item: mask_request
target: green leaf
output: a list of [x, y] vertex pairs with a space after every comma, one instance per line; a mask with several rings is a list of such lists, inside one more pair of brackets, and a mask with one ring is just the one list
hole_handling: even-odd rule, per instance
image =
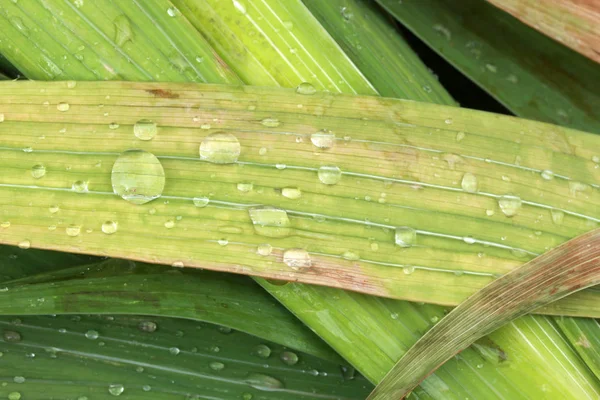
[[406, 1], [386, 0], [376, 0], [408, 28], [457, 68], [498, 100], [518, 116], [564, 125], [600, 134], [600, 117], [596, 111], [600, 106], [600, 93], [596, 88], [598, 65], [530, 28], [484, 1], [470, 0], [451, 2], [439, 0]]
[[[381, 296], [454, 305], [494, 279], [535, 255], [597, 225], [600, 194], [591, 184], [600, 171], [592, 160], [599, 137], [554, 126], [449, 107], [387, 99], [326, 94], [307, 96], [287, 90], [243, 87], [131, 83], [59, 83], [3, 82], [0, 89], [5, 120], [0, 127], [0, 145], [5, 153], [1, 185], [3, 196], [1, 239], [3, 243], [134, 259], [156, 263], [183, 265], [344, 288]], [[315, 135], [324, 127], [341, 136], [330, 149], [319, 148]], [[135, 124], [152, 118], [156, 138], [140, 141]], [[273, 227], [263, 206], [274, 207], [281, 219]], [[214, 155], [235, 155], [235, 164], [215, 164]], [[597, 315], [598, 302], [578, 308], [583, 315]], [[465, 175], [478, 180], [476, 189], [464, 186]], [[284, 195], [284, 188], [299, 189], [300, 199]], [[207, 208], [194, 202], [203, 196], [211, 197]], [[162, 194], [162, 200], [143, 205], [135, 204]], [[189, 113], [180, 107], [203, 109], [202, 113]], [[269, 244], [267, 255], [256, 249], [262, 244]], [[552, 167], [554, 180], [542, 177]], [[342, 180], [340, 184], [323, 184], [331, 178]], [[557, 142], [548, 142], [547, 135], [555, 135]], [[550, 216], [562, 214], [560, 224]], [[575, 145], [578, 156], [568, 153]], [[372, 130], [365, 130], [363, 116]], [[206, 123], [219, 128], [202, 129]], [[563, 152], [555, 145], [570, 146]], [[106, 232], [105, 222], [115, 229]], [[583, 295], [597, 297], [596, 291]]]
[[512, 320], [579, 290], [600, 283], [600, 230], [595, 230], [570, 241], [552, 250], [496, 280], [467, 299], [442, 319], [438, 325], [427, 332], [400, 360], [370, 395], [369, 399], [403, 398], [424, 379], [450, 358], [483, 337]]
[[0, 317], [3, 340], [0, 344], [2, 359], [0, 366], [3, 384], [0, 388], [0, 397], [13, 399], [18, 392], [23, 399], [72, 398], [108, 399], [117, 396], [128, 399], [168, 399], [177, 398], [200, 399], [207, 398], [232, 399], [363, 399], [372, 386], [363, 378], [347, 372], [345, 380], [339, 364], [323, 361], [305, 354], [292, 352], [284, 347], [238, 332], [208, 324], [172, 318], [133, 316], [84, 316], [75, 315], [51, 317]]
[[310, 331], [253, 282], [244, 277], [190, 269], [175, 269], [168, 267], [138, 263], [122, 260], [108, 260], [100, 263], [60, 269], [11, 281], [3, 282], [4, 287], [0, 294], [0, 315], [28, 315], [85, 313], [90, 314], [138, 314], [184, 318], [219, 324], [322, 358], [340, 362], [339, 357]]
[[593, 372], [598, 379], [600, 379], [600, 325], [598, 320], [587, 318], [577, 318], [557, 317], [555, 319], [562, 332], [565, 334], [575, 349], [588, 366]]

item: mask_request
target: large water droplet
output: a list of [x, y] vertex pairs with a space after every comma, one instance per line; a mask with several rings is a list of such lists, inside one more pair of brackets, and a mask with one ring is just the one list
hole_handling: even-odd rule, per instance
[[143, 204], [153, 200], [161, 196], [165, 183], [165, 177], [164, 170], [159, 160], [151, 153], [141, 150], [128, 150], [120, 155], [113, 166], [112, 170], [111, 179], [113, 191], [124, 199], [134, 204]]
[[75, 237], [79, 235], [81, 231], [81, 226], [79, 225], [72, 224], [68, 226], [67, 226], [65, 230], [67, 235], [73, 237]]
[[13, 379], [14, 382], [20, 384], [24, 383], [26, 380], [26, 378], [22, 376], [15, 376]]
[[29, 249], [31, 247], [31, 243], [30, 241], [26, 239], [18, 243], [18, 247], [22, 249]]
[[209, 204], [210, 200], [208, 197], [207, 197], [201, 196], [203, 197], [194, 197], [193, 199], [193, 203], [196, 207], [200, 208], [204, 208], [205, 207]]
[[146, 141], [148, 140], [152, 140], [155, 136], [157, 132], [157, 124], [151, 120], [145, 119], [137, 121], [134, 125], [133, 130], [134, 134], [138, 139]]
[[199, 152], [201, 159], [212, 163], [223, 164], [236, 163], [241, 152], [241, 147], [237, 138], [233, 134], [222, 132], [216, 132], [205, 137], [200, 146]]
[[312, 262], [311, 258], [309, 254], [306, 250], [298, 248], [286, 250], [283, 255], [283, 260], [285, 264], [295, 270], [312, 266]]
[[312, 134], [310, 138], [313, 145], [319, 148], [326, 149], [332, 148], [335, 144], [336, 139], [335, 134], [328, 130], [325, 129]]
[[341, 179], [342, 175], [342, 171], [336, 166], [321, 166], [318, 171], [318, 177], [320, 181], [324, 184], [329, 185], [333, 185], [338, 183]]
[[97, 331], [93, 330], [88, 330], [85, 334], [85, 336], [87, 339], [94, 340], [98, 339], [99, 335], [99, 334]]
[[301, 197], [302, 193], [300, 189], [296, 188], [283, 188], [281, 194], [285, 197], [291, 199], [297, 199]]
[[21, 393], [19, 392], [10, 392], [8, 395], [8, 400], [20, 400], [21, 398]]
[[130, 21], [125, 15], [121, 14], [115, 18], [114, 22], [115, 28], [115, 43], [120, 47], [124, 45], [128, 41], [133, 39], [133, 32], [131, 28]]
[[299, 85], [298, 85], [296, 89], [296, 93], [304, 95], [311, 95], [316, 93], [317, 92], [316, 88], [310, 83], [308, 82], [304, 82]]
[[264, 374], [252, 373], [245, 379], [245, 382], [252, 387], [261, 390], [269, 391], [283, 388], [284, 387], [283, 383], [279, 380], [273, 377]]
[[69, 110], [70, 109], [70, 105], [68, 103], [64, 102], [61, 102], [57, 104], [57, 110], [63, 112], [65, 112]]
[[417, 236], [415, 229], [407, 226], [403, 226], [399, 227], [396, 227], [395, 232], [395, 244], [401, 247], [410, 247], [416, 244]]
[[254, 228], [257, 234], [269, 237], [285, 237], [290, 235], [291, 229], [291, 224], [286, 211], [281, 209], [267, 206], [262, 206], [249, 209], [249, 215], [253, 223]]
[[478, 184], [477, 177], [473, 174], [468, 172], [464, 174], [464, 175], [461, 182], [461, 186], [463, 190], [470, 193], [474, 193], [477, 192], [478, 188]]
[[109, 235], [114, 233], [117, 232], [118, 228], [118, 223], [115, 221], [108, 220], [103, 223], [101, 228], [102, 232]]
[[518, 213], [522, 205], [522, 200], [517, 196], [509, 195], [505, 195], [498, 198], [498, 203], [501, 210], [507, 217], [512, 217]]
[[271, 350], [268, 346], [263, 344], [259, 344], [254, 348], [254, 352], [258, 357], [266, 359], [267, 358], [271, 355]]
[[180, 353], [180, 349], [176, 347], [173, 347], [169, 348], [169, 353], [173, 355], [178, 355]]
[[124, 386], [120, 384], [111, 384], [110, 386], [109, 384], [108, 391], [109, 393], [114, 396], [118, 396], [122, 394], [124, 391]]
[[272, 249], [273, 249], [271, 245], [267, 243], [263, 244], [258, 245], [257, 250], [257, 254], [258, 254], [262, 256], [268, 256], [272, 253]]
[[31, 170], [31, 174], [33, 178], [38, 179], [42, 178], [46, 173], [46, 168], [45, 166], [41, 164], [36, 164], [38, 165], [34, 165]]
[[157, 330], [157, 325], [155, 322], [151, 321], [143, 321], [138, 324], [138, 328], [142, 331], [151, 333]]
[[280, 358], [285, 364], [290, 365], [296, 365], [299, 359], [296, 353], [289, 351], [285, 351], [280, 354]]

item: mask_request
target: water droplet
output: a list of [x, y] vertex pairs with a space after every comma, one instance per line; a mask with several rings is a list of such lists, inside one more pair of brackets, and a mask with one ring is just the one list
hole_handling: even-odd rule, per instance
[[165, 183], [165, 177], [164, 170], [159, 160], [151, 153], [141, 150], [128, 150], [121, 154], [117, 159], [113, 166], [111, 176], [111, 180], [114, 193], [120, 196], [125, 200], [138, 205], [147, 203], [161, 196]]
[[209, 366], [212, 370], [216, 371], [220, 371], [224, 369], [226, 365], [220, 362], [211, 362], [210, 364], [209, 362]]
[[151, 333], [157, 330], [157, 325], [155, 322], [149, 321], [143, 321], [138, 324], [138, 328], [142, 331]]
[[133, 130], [134, 134], [138, 139], [146, 141], [153, 139], [157, 133], [157, 124], [151, 120], [145, 119], [141, 119], [134, 124]]
[[495, 65], [491, 64], [486, 64], [486, 69], [493, 73], [496, 73], [497, 71], [497, 67]]
[[409, 275], [413, 273], [415, 269], [414, 266], [406, 266], [402, 268], [404, 274]]
[[271, 356], [271, 350], [269, 346], [262, 344], [258, 344], [254, 349], [253, 353], [257, 355], [259, 357], [265, 359]]
[[75, 181], [72, 185], [72, 190], [78, 193], [83, 193], [88, 191], [88, 183], [87, 181], [77, 180], [79, 181]]
[[276, 127], [280, 126], [280, 122], [278, 119], [274, 118], [266, 118], [261, 121], [261, 124], [266, 127]]
[[118, 396], [122, 394], [124, 391], [124, 386], [120, 384], [111, 384], [110, 386], [109, 384], [108, 391], [109, 393], [114, 396]]
[[456, 142], [459, 142], [463, 140], [465, 136], [465, 133], [461, 131], [456, 134]]
[[167, 229], [173, 229], [171, 228], [175, 227], [175, 221], [171, 219], [165, 222], [164, 225]]
[[28, 240], [24, 240], [18, 243], [18, 247], [22, 249], [29, 249], [31, 246], [31, 242]]
[[20, 400], [21, 398], [21, 394], [22, 393], [14, 391], [16, 392], [10, 392], [8, 395], [8, 400]]
[[14, 343], [19, 342], [23, 339], [20, 333], [16, 331], [10, 330], [5, 330], [3, 333], [3, 337], [4, 341], [8, 342], [12, 342]]
[[600, 164], [600, 156], [596, 155], [595, 155], [591, 157], [592, 162], [593, 162], [597, 164]]
[[18, 30], [25, 36], [29, 36], [29, 30], [27, 26], [26, 26], [21, 18], [14, 16], [10, 16], [9, 20], [14, 27]]
[[242, 192], [249, 192], [253, 190], [253, 183], [238, 183], [237, 185], [237, 189]]
[[275, 378], [264, 374], [253, 373], [249, 374], [245, 381], [248, 385], [256, 389], [269, 391], [283, 388], [284, 386], [282, 382]]
[[301, 197], [302, 193], [300, 189], [296, 188], [283, 188], [281, 194], [285, 197], [291, 199], [297, 199]]
[[0, 227], [3, 228], [9, 228], [11, 225], [10, 221], [4, 221], [0, 223]]
[[575, 181], [569, 181], [569, 186], [570, 192], [572, 196], [576, 196], [578, 192], [583, 192], [589, 190], [591, 187], [587, 184]]
[[31, 170], [31, 174], [33, 178], [38, 179], [42, 178], [46, 173], [46, 168], [45, 166], [41, 164], [36, 164], [38, 165], [34, 165]]
[[355, 379], [355, 377], [356, 371], [354, 367], [347, 365], [342, 365], [340, 367], [344, 380], [351, 380]]
[[272, 252], [272, 246], [269, 244], [260, 244], [257, 248], [257, 254], [261, 255], [262, 256], [269, 256]]
[[468, 244], [474, 244], [476, 241], [473, 237], [469, 236], [465, 236], [464, 238], [463, 236], [463, 241]]
[[86, 339], [95, 340], [99, 337], [99, 333], [97, 331], [93, 330], [88, 330], [85, 334]]
[[133, 40], [134, 33], [131, 27], [129, 19], [123, 13], [115, 18], [114, 22], [115, 28], [115, 42], [117, 46], [121, 47], [128, 41]]
[[395, 232], [395, 244], [401, 247], [407, 248], [412, 246], [416, 244], [417, 236], [416, 230], [410, 227], [406, 226], [402, 226], [400, 227], [396, 227]]
[[290, 235], [291, 229], [291, 224], [286, 211], [278, 208], [266, 206], [262, 206], [260, 207], [256, 207], [249, 209], [249, 215], [252, 221], [256, 233], [263, 236], [272, 237], [285, 237]]
[[266, 155], [268, 151], [265, 147], [263, 147], [259, 149], [259, 155]]
[[489, 216], [493, 216], [495, 213], [495, 211], [490, 209], [487, 209], [486, 211], [486, 215]]
[[173, 355], [178, 355], [180, 353], [180, 349], [176, 347], [173, 347], [169, 348], [169, 353]]
[[73, 224], [71, 224], [65, 228], [66, 234], [71, 237], [75, 237], [79, 235], [81, 231], [81, 226]]
[[216, 353], [220, 352], [220, 347], [216, 346], [211, 346], [210, 349], [212, 352]]
[[242, 400], [251, 400], [253, 399], [253, 395], [249, 393], [244, 393], [242, 396]]
[[293, 352], [287, 351], [285, 351], [280, 354], [280, 358], [285, 364], [290, 365], [296, 365], [299, 359], [297, 355]]
[[243, 14], [246, 14], [247, 11], [245, 6], [241, 1], [237, 0], [232, 0], [233, 5], [237, 11], [238, 11]]
[[298, 248], [294, 249], [289, 249], [284, 252], [283, 256], [283, 260], [285, 264], [295, 270], [303, 268], [312, 267], [312, 262], [309, 253], [303, 249]]
[[563, 222], [565, 213], [561, 210], [555, 209], [551, 209], [551, 216], [553, 223], [557, 225], [561, 225]]
[[3, 122], [4, 122], [5, 118], [4, 114], [2, 113], [0, 113], [0, 123]]
[[425, 84], [422, 88], [426, 93], [430, 93], [432, 92], [432, 88], [430, 86], [426, 85]]
[[350, 251], [347, 251], [342, 254], [342, 258], [346, 260], [348, 260], [355, 261], [360, 259], [360, 255], [358, 253]]
[[312, 134], [311, 135], [310, 139], [313, 145], [319, 148], [323, 149], [327, 149], [332, 148], [335, 144], [336, 139], [335, 134], [328, 130], [324, 129]]
[[464, 174], [461, 182], [461, 186], [463, 190], [470, 193], [473, 193], [477, 192], [478, 188], [478, 182], [477, 177], [473, 174], [468, 172]]
[[450, 153], [444, 153], [441, 158], [448, 163], [449, 169], [454, 170], [457, 164], [461, 163], [464, 161], [462, 157], [456, 154]]
[[334, 185], [338, 183], [341, 179], [342, 175], [342, 171], [336, 166], [321, 166], [318, 171], [318, 177], [321, 183], [328, 185]]
[[315, 87], [310, 83], [306, 82], [304, 82], [299, 85], [298, 85], [296, 89], [296, 93], [304, 95], [312, 95], [316, 93], [317, 91]]
[[209, 203], [210, 201], [208, 197], [194, 197], [193, 199], [193, 203], [196, 207], [201, 208], [202, 208], [206, 207]]
[[69, 110], [70, 109], [70, 105], [68, 103], [64, 102], [61, 102], [57, 104], [57, 110], [63, 112], [65, 112]]
[[541, 177], [546, 180], [552, 180], [554, 177], [554, 173], [550, 170], [543, 170], [541, 173]]
[[26, 380], [26, 378], [22, 376], [15, 376], [13, 379], [14, 382], [20, 384], [24, 383]]
[[241, 146], [237, 138], [233, 134], [222, 132], [216, 132], [205, 137], [200, 146], [199, 152], [201, 159], [212, 163], [223, 164], [236, 163], [241, 152]]
[[111, 122], [109, 125], [109, 129], [114, 130], [118, 129], [120, 126], [119, 124], [115, 122]]
[[439, 317], [437, 316], [432, 316], [430, 319], [430, 321], [434, 324], [438, 322], [439, 321]]
[[117, 232], [118, 227], [118, 223], [115, 221], [108, 220], [103, 223], [101, 228], [102, 232], [109, 235], [114, 233]]
[[216, 242], [221, 246], [227, 246], [229, 242], [227, 239], [220, 239]]
[[522, 205], [522, 200], [517, 196], [509, 195], [505, 195], [498, 198], [498, 203], [501, 210], [507, 217], [512, 217], [516, 215], [519, 211]]
[[176, 17], [180, 15], [181, 15], [181, 13], [178, 8], [174, 7], [176, 6], [172, 6], [167, 9], [167, 14], [171, 17]]
[[451, 118], [447, 118], [444, 122], [449, 125], [452, 124], [453, 120]]
[[184, 263], [181, 261], [176, 261], [172, 263], [171, 266], [177, 268], [182, 268], [184, 267]]

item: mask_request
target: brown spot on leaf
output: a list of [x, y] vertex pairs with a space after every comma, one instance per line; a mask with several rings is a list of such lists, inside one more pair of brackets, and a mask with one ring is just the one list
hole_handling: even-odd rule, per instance
[[179, 94], [175, 93], [168, 89], [147, 89], [146, 91], [151, 94], [155, 97], [162, 98], [167, 98], [172, 99], [179, 98]]

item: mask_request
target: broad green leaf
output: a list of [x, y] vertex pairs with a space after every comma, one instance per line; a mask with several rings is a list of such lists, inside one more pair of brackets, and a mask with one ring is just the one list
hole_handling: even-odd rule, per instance
[[560, 329], [574, 346], [575, 349], [593, 372], [599, 380], [600, 378], [600, 325], [598, 320], [587, 318], [577, 318], [557, 317], [555, 319]]
[[185, 81], [223, 83], [240, 83], [234, 73], [216, 57], [210, 46], [169, 0], [122, 1], [104, 0], [85, 1], [75, 0], [56, 1], [36, 0], [22, 0], [17, 2], [3, 1], [0, 5], [0, 30], [4, 33], [0, 43], [0, 52], [28, 78], [43, 80], [96, 80]]
[[2, 283], [3, 287], [0, 293], [0, 315], [82, 314], [139, 314], [168, 317], [185, 318], [222, 325], [326, 359], [339, 361], [339, 357], [254, 282], [244, 277], [190, 269], [179, 269], [112, 259], [100, 263], [55, 270]]
[[109, 399], [117, 397], [128, 399], [293, 399], [364, 399], [371, 387], [366, 380], [346, 369], [345, 378], [338, 364], [324, 361], [242, 333], [208, 324], [181, 319], [137, 316], [86, 316], [74, 315], [50, 317], [0, 317], [0, 328], [4, 340], [0, 342], [2, 383], [0, 393], [3, 398], [42, 399]]
[[600, 93], [597, 88], [598, 65], [530, 28], [484, 1], [476, 0], [466, 0], [450, 2], [441, 0], [398, 1], [394, 0], [376, 0], [408, 28], [457, 68], [498, 100], [518, 116], [564, 125], [600, 134], [600, 116], [596, 111], [600, 106]]
[[[438, 325], [427, 332], [400, 360], [370, 395], [369, 399], [378, 399], [403, 398], [422, 381], [446, 361], [478, 340], [514, 319], [577, 291], [600, 283], [600, 228], [570, 241], [552, 250], [496, 280], [463, 302], [440, 321]], [[600, 396], [600, 387], [595, 396]]]
[[307, 7], [327, 30], [350, 58], [361, 70], [382, 96], [415, 100], [450, 105], [456, 104], [448, 93], [443, 90], [432, 73], [429, 72], [420, 60], [398, 33], [397, 29], [392, 24], [373, 2], [360, 0], [302, 0]]
[[[127, 258], [179, 266], [183, 265], [344, 288], [382, 296], [454, 305], [508, 270], [567, 239], [573, 232], [589, 230], [597, 224], [600, 196], [593, 183], [600, 172], [592, 158], [599, 139], [593, 135], [548, 125], [450, 107], [388, 99], [327, 94], [306, 96], [290, 90], [208, 85], [129, 83], [61, 83], [3, 82], [0, 91], [5, 120], [0, 127], [0, 145], [5, 153], [2, 178], [3, 199], [1, 241], [7, 244]], [[328, 133], [341, 136], [325, 148], [319, 147]], [[465, 175], [477, 180], [477, 187], [465, 186]], [[302, 195], [289, 197], [283, 189], [293, 189]], [[559, 211], [564, 218], [559, 223], [551, 217]], [[542, 177], [552, 167], [554, 180]], [[594, 306], [579, 311], [597, 315]], [[148, 128], [156, 137], [143, 141]], [[548, 142], [548, 134], [554, 134], [558, 142]], [[567, 153], [553, 146], [568, 145]], [[568, 153], [576, 147], [578, 156]], [[267, 251], [258, 247], [268, 243]]]
[[326, 31], [299, 0], [237, 1], [205, 0], [173, 0], [173, 2], [203, 35], [225, 62], [231, 66], [245, 83], [254, 85], [295, 87], [303, 83], [310, 83], [312, 88], [337, 92], [368, 94], [378, 93]]
[[600, 63], [600, 32], [597, 28], [600, 21], [600, 17], [598, 13], [598, 3], [591, 1], [581, 1], [577, 2], [564, 0], [541, 0], [487, 0], [491, 3], [516, 17], [526, 24], [542, 32], [551, 38], [597, 62]]

